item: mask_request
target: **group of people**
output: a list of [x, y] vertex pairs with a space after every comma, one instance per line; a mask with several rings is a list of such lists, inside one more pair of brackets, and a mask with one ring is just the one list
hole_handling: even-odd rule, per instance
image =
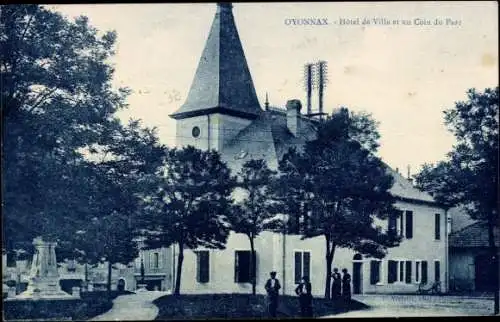
[[331, 298], [335, 301], [341, 299], [350, 300], [351, 296], [351, 277], [346, 268], [342, 269], [343, 276], [339, 273], [337, 268], [334, 269], [331, 275], [333, 281], [331, 289]]
[[[331, 296], [334, 301], [341, 299], [350, 300], [351, 296], [351, 277], [346, 268], [342, 269], [343, 275], [342, 277], [337, 268], [333, 268], [332, 277], [333, 281], [331, 291]], [[300, 308], [302, 317], [313, 317], [312, 296], [312, 287], [308, 276], [304, 276], [296, 288], [295, 291], [299, 298]], [[272, 271], [270, 274], [270, 278], [266, 281], [265, 288], [268, 295], [268, 303], [269, 315], [272, 317], [276, 317], [277, 313], [279, 293], [281, 286], [279, 281], [276, 277], [276, 272]]]

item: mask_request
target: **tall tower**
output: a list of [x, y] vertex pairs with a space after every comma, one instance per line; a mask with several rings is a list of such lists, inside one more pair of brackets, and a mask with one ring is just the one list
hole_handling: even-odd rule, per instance
[[176, 119], [177, 146], [192, 145], [201, 149], [210, 149], [221, 150], [223, 146], [241, 130], [250, 124], [252, 120], [259, 116], [262, 111], [259, 103], [234, 20], [231, 3], [218, 3], [216, 13], [190, 89], [185, 103], [169, 117]]

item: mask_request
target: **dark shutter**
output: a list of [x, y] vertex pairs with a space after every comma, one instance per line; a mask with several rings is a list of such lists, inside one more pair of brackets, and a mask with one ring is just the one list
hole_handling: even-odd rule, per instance
[[310, 279], [310, 252], [304, 252], [303, 255], [303, 275], [308, 276]]
[[420, 262], [416, 262], [416, 266], [415, 279], [418, 283], [419, 282], [420, 276]]
[[240, 252], [239, 265], [239, 282], [242, 283], [249, 283], [251, 279], [250, 276], [251, 272], [250, 265], [250, 260], [251, 252], [249, 251], [242, 251]]
[[435, 282], [440, 281], [440, 263], [439, 261], [435, 261]]
[[302, 276], [302, 252], [295, 252], [295, 284], [299, 284], [301, 280]]
[[198, 264], [198, 270], [199, 280], [197, 280], [201, 283], [208, 283], [209, 281], [209, 252], [207, 251], [201, 251], [199, 252], [198, 253], [198, 259], [199, 257]]
[[406, 261], [406, 277], [405, 282], [408, 283], [408, 284], [412, 282], [412, 262], [410, 261]]
[[435, 214], [435, 239], [438, 240], [440, 239], [440, 214]]
[[428, 266], [427, 261], [422, 261], [422, 283], [426, 284], [428, 280]]
[[397, 280], [398, 268], [398, 262], [396, 261], [389, 260], [388, 263], [388, 283], [393, 283]]
[[397, 281], [403, 282], [404, 278], [404, 262], [402, 261], [400, 262], [399, 263], [399, 280]]
[[411, 239], [413, 236], [413, 212], [411, 211], [406, 211], [406, 237], [407, 239]]
[[377, 284], [380, 280], [380, 261], [376, 261], [372, 260], [370, 263], [370, 283], [373, 285]]

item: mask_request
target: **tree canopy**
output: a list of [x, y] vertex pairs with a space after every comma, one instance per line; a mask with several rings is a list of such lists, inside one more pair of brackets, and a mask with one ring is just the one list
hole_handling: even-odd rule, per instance
[[[382, 220], [395, 211], [393, 207], [395, 200], [389, 191], [393, 183], [393, 178], [387, 171], [386, 165], [363, 146], [376, 148], [376, 135], [366, 132], [361, 136], [356, 135], [364, 131], [352, 131], [353, 123], [347, 109], [342, 109], [319, 126], [318, 139], [307, 143], [302, 151], [292, 150], [285, 154], [279, 165], [281, 171], [279, 189], [285, 206], [291, 215], [289, 227], [306, 238], [324, 236], [326, 244], [326, 266], [327, 278], [325, 286], [325, 296], [329, 297], [331, 267], [336, 247], [352, 248], [359, 252], [376, 257], [384, 257], [386, 248], [397, 245], [398, 238], [381, 229], [374, 218]], [[364, 119], [356, 124], [371, 124], [369, 117], [361, 116]]]

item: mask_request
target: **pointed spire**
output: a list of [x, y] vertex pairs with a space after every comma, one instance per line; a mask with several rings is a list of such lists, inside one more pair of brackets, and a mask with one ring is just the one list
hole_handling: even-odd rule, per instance
[[267, 93], [266, 91], [265, 106], [265, 110], [268, 110], [269, 108], [268, 91]]
[[222, 113], [247, 118], [256, 118], [262, 111], [255, 90], [233, 17], [231, 3], [217, 3], [217, 10], [189, 92], [186, 101], [177, 111], [170, 115], [173, 119], [178, 119], [211, 113]]

